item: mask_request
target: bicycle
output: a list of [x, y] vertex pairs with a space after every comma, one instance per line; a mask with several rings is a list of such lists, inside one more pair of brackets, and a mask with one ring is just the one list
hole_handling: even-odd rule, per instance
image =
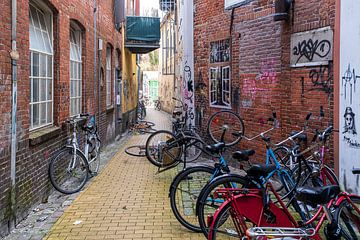
[[[94, 176], [98, 173], [100, 162], [100, 152], [101, 142], [98, 134], [98, 130], [95, 121], [95, 117], [88, 114], [81, 114], [70, 118], [66, 121], [72, 128], [72, 135], [68, 140], [65, 147], [57, 152], [50, 162], [49, 167], [49, 173], [50, 181], [56, 190], [65, 194], [71, 194], [80, 191], [83, 187], [88, 179], [89, 176]], [[84, 150], [80, 150], [80, 144], [78, 138], [78, 126], [85, 132], [84, 145]]]
[[145, 119], [146, 115], [146, 111], [145, 100], [141, 99], [138, 103], [137, 114], [138, 119], [142, 120]]
[[158, 99], [159, 100], [154, 100], [154, 106], [155, 110], [160, 111], [161, 111], [161, 107], [162, 109], [161, 105], [161, 101]]
[[[200, 165], [187, 168], [177, 174], [172, 183], [169, 190], [169, 194], [172, 211], [177, 219], [182, 225], [191, 230], [200, 233], [201, 229], [195, 213], [197, 212], [197, 200], [205, 185], [217, 177], [226, 174], [230, 173], [230, 169], [225, 159], [222, 154], [227, 146], [231, 145], [223, 141], [228, 130], [230, 129], [226, 127], [219, 127], [223, 131], [220, 138], [220, 142], [212, 145], [207, 145], [205, 153], [220, 160], [212, 166]], [[242, 159], [248, 160], [249, 156], [255, 154], [255, 151], [251, 150], [239, 151], [232, 156], [237, 160]], [[244, 183], [241, 178], [239, 182], [233, 181], [230, 186], [236, 187], [235, 182], [242, 184]], [[274, 127], [264, 132], [266, 133], [272, 131]], [[249, 140], [253, 140], [262, 134], [260, 134]], [[244, 127], [242, 127], [242, 132], [244, 131]]]
[[[315, 217], [304, 224], [304, 226], [298, 226], [294, 228], [270, 227], [256, 227], [247, 229], [246, 234], [249, 239], [262, 239], [264, 240], [276, 237], [289, 237], [286, 239], [297, 239], [300, 237], [307, 239], [321, 239], [319, 232], [326, 217], [328, 223], [324, 229], [324, 234], [327, 239], [360, 239], [360, 196], [349, 194], [345, 192], [340, 192], [339, 186], [327, 186], [329, 187], [308, 188], [302, 188], [297, 191], [297, 198], [309, 204], [321, 204], [322, 208], [317, 213], [318, 216], [322, 215], [315, 229], [311, 227], [311, 223], [316, 219]], [[353, 174], [360, 174], [360, 169], [354, 169]]]
[[[277, 151], [282, 151], [283, 149], [282, 145], [288, 141], [293, 141], [297, 138], [304, 139], [303, 134], [306, 128], [308, 121], [310, 118], [311, 114], [308, 114], [306, 118], [303, 130], [292, 134], [286, 139], [276, 144], [272, 144], [269, 137], [266, 137], [265, 134], [273, 130], [277, 125], [276, 114], [273, 112], [273, 118], [268, 120], [274, 120], [274, 126], [270, 129], [263, 132], [251, 138], [244, 136], [242, 137], [250, 141], [260, 136], [266, 145], [266, 165], [274, 164], [275, 169], [262, 177], [262, 184], [265, 184], [269, 180], [277, 184], [274, 191], [279, 192], [285, 187], [285, 192], [281, 199], [289, 198], [290, 200], [287, 207], [291, 204], [293, 204], [292, 199], [290, 194], [300, 182], [301, 176], [298, 175], [298, 178], [294, 178], [293, 170], [287, 167], [283, 161], [283, 159], [279, 159]], [[217, 188], [227, 188], [234, 186], [233, 182], [241, 182], [245, 178], [237, 174], [227, 174], [216, 178], [204, 187], [199, 195], [196, 210], [198, 217], [199, 224], [205, 236], [207, 237], [208, 229], [208, 224], [206, 220], [206, 215], [209, 213], [213, 213], [224, 201], [221, 199], [216, 199], [213, 195]], [[239, 160], [248, 160], [248, 156], [241, 154], [244, 156], [236, 158]], [[300, 212], [300, 207], [294, 204], [294, 208]], [[305, 213], [302, 213], [302, 218], [305, 218]], [[306, 166], [311, 169], [307, 164]], [[272, 147], [275, 147], [274, 151]], [[305, 184], [304, 180], [303, 184]]]

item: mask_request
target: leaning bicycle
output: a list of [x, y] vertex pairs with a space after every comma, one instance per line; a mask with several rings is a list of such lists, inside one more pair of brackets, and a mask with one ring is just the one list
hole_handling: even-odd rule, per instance
[[[56, 190], [65, 194], [71, 194], [80, 191], [87, 181], [89, 176], [93, 176], [98, 173], [100, 162], [100, 152], [101, 142], [98, 134], [98, 130], [95, 121], [95, 117], [88, 114], [82, 114], [66, 120], [69, 125], [73, 135], [68, 140], [66, 146], [59, 150], [52, 159], [49, 166], [49, 173], [50, 181]], [[78, 136], [79, 132], [79, 128], [85, 133], [83, 151], [81, 150]]]

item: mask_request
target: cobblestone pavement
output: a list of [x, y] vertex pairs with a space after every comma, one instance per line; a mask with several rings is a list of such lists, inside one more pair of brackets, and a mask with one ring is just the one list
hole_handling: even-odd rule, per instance
[[[203, 239], [203, 235], [190, 232], [181, 226], [175, 218], [171, 210], [168, 195], [169, 186], [177, 170], [170, 170], [156, 175], [157, 168], [148, 162], [146, 158], [140, 158], [128, 156], [124, 151], [126, 146], [145, 143], [147, 135], [138, 135], [131, 137], [112, 159], [105, 168], [74, 201], [66, 210], [58, 220], [44, 239], [162, 239]], [[155, 122], [157, 129], [164, 129], [168, 128], [170, 123], [168, 115], [163, 113], [149, 110], [149, 120]]]

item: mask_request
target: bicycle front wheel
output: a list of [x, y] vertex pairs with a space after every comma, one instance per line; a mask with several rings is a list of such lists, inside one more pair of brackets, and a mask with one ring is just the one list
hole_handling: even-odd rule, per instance
[[[214, 194], [217, 189], [226, 188], [241, 188], [249, 182], [243, 177], [239, 175], [226, 175], [222, 176], [216, 178], [212, 181], [207, 184], [200, 193], [197, 205], [197, 211], [198, 219], [200, 227], [206, 238], [208, 237], [209, 229], [207, 218], [210, 215], [214, 215], [215, 211], [224, 203], [224, 199], [214, 197]], [[235, 229], [230, 230], [235, 232]]]
[[345, 198], [340, 204], [336, 210], [334, 217], [337, 223], [341, 230], [341, 235], [342, 239], [353, 240], [360, 239], [360, 211], [359, 213], [360, 207], [360, 196], [351, 196], [350, 198], [351, 202], [349, 201]]
[[201, 228], [200, 228], [196, 214], [196, 203], [199, 195], [203, 187], [208, 183], [215, 172], [215, 168], [211, 167], [203, 166], [198, 166], [194, 167], [191, 167], [179, 173], [174, 179], [172, 184], [171, 184], [169, 197], [170, 197], [171, 208], [175, 216], [180, 223], [185, 227], [193, 231], [197, 232], [201, 232]]
[[240, 116], [233, 112], [229, 110], [224, 110], [216, 113], [211, 116], [208, 122], [207, 127], [207, 132], [211, 139], [215, 142], [224, 142], [228, 146], [232, 146], [238, 143], [241, 139], [244, 134], [245, 129], [243, 121]]
[[79, 150], [75, 151], [74, 147], [66, 147], [61, 149], [51, 161], [49, 167], [49, 174], [50, 180], [55, 189], [62, 193], [67, 194], [71, 194], [80, 191], [83, 187], [88, 179], [89, 167], [86, 159], [83, 155]]

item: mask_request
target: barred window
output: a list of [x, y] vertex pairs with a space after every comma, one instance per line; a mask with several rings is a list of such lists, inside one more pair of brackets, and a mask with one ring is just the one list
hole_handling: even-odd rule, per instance
[[81, 113], [82, 109], [82, 58], [81, 35], [81, 31], [74, 26], [70, 27], [70, 117]]
[[52, 30], [52, 16], [51, 12], [41, 9], [34, 4], [30, 3], [29, 13], [30, 53], [30, 86], [31, 84], [30, 93], [30, 129], [36, 129], [53, 123], [53, 53]]

